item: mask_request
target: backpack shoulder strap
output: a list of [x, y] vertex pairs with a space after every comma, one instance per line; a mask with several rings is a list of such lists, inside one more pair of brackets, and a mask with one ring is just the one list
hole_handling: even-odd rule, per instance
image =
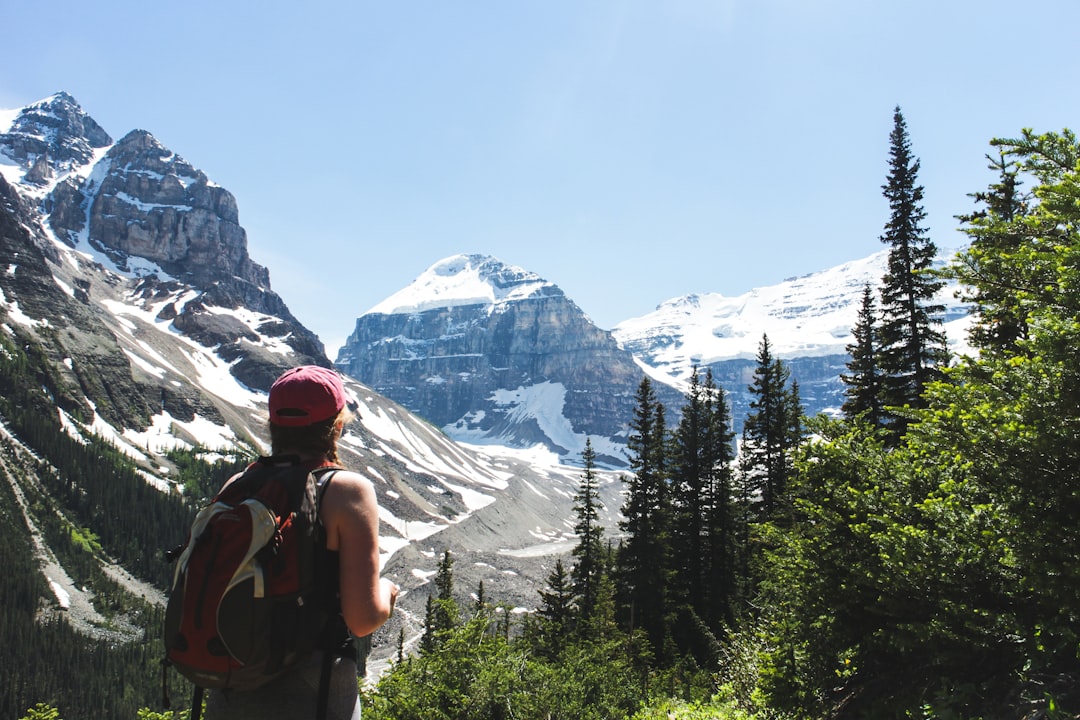
[[317, 487], [317, 501], [320, 508], [324, 496], [334, 475], [338, 472], [345, 469], [335, 465], [333, 466], [327, 466], [316, 468], [312, 472], [316, 479]]

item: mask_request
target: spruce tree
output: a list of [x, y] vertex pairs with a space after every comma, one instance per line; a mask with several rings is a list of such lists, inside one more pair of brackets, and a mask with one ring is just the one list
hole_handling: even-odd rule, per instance
[[445, 633], [457, 625], [459, 610], [453, 596], [453, 560], [450, 551], [446, 549], [437, 567], [434, 581], [436, 596], [428, 595], [425, 613], [424, 634], [421, 644], [422, 650], [429, 651], [437, 647]]
[[755, 505], [752, 516], [757, 521], [780, 520], [787, 512], [789, 479], [792, 472], [792, 453], [801, 439], [801, 419], [802, 411], [797, 384], [789, 383], [790, 371], [780, 359], [774, 356], [767, 335], [763, 335], [757, 357], [757, 364], [749, 390], [753, 397], [750, 404], [750, 411], [744, 423], [740, 463], [744, 500]]
[[557, 657], [564, 648], [575, 626], [574, 593], [570, 578], [560, 557], [547, 580], [547, 587], [539, 591], [542, 602], [536, 613], [541, 620], [542, 645], [552, 656]]
[[687, 400], [671, 443], [672, 506], [674, 591], [678, 601], [687, 605], [714, 630], [725, 619], [731, 586], [731, 465], [733, 455], [730, 413], [722, 390], [716, 387], [711, 372], [707, 369], [703, 383], [695, 366], [691, 376]]
[[619, 526], [625, 536], [618, 555], [618, 581], [623, 626], [630, 630], [645, 629], [656, 654], [661, 654], [666, 640], [667, 593], [670, 562], [669, 534], [670, 504], [665, 463], [666, 428], [664, 407], [656, 398], [649, 377], [641, 381], [636, 397], [637, 401], [627, 443], [631, 475], [623, 478], [627, 488]]
[[677, 595], [676, 601], [689, 604], [702, 597], [707, 562], [704, 554], [708, 497], [706, 493], [711, 472], [707, 433], [709, 428], [705, 394], [699, 379], [697, 366], [692, 371], [686, 404], [682, 407], [682, 417], [672, 437], [671, 455], [672, 526], [675, 531], [672, 537], [673, 560], [675, 573], [673, 589]]
[[852, 330], [853, 342], [846, 347], [850, 358], [846, 366], [851, 374], [842, 374], [841, 379], [846, 384], [845, 393], [846, 399], [841, 409], [846, 418], [853, 419], [859, 417], [872, 426], [877, 427], [882, 425], [884, 417], [882, 406], [882, 377], [879, 365], [879, 353], [876, 302], [871, 286], [867, 284], [864, 288], [858, 318]]
[[[890, 134], [889, 174], [882, 188], [890, 209], [890, 216], [880, 240], [889, 247], [887, 270], [881, 285], [880, 365], [883, 375], [883, 403], [886, 408], [923, 407], [922, 392], [930, 381], [936, 378], [947, 359], [944, 336], [940, 328], [944, 306], [934, 303], [934, 297], [944, 283], [930, 272], [937, 253], [936, 245], [928, 238], [924, 227], [923, 188], [917, 181], [920, 162], [912, 154], [906, 123], [900, 108], [895, 107], [894, 126]], [[890, 410], [890, 426], [898, 436], [904, 432], [907, 422], [901, 414]]]
[[964, 299], [973, 303], [974, 322], [970, 332], [971, 343], [978, 348], [1016, 351], [1016, 344], [1028, 337], [1027, 316], [1017, 291], [1021, 288], [1013, 274], [1009, 273], [1003, 259], [1021, 247], [1028, 232], [1023, 220], [1032, 204], [1032, 198], [1021, 190], [1023, 182], [1018, 178], [1022, 166], [1001, 150], [996, 158], [988, 155], [989, 168], [997, 173], [999, 179], [986, 190], [970, 195], [980, 208], [958, 218], [965, 226], [962, 230], [972, 239], [968, 249], [960, 255], [952, 269], [968, 292]]
[[574, 507], [577, 518], [575, 529], [578, 541], [572, 552], [576, 562], [571, 571], [573, 590], [577, 600], [580, 625], [583, 631], [591, 627], [591, 620], [596, 606], [603, 567], [603, 529], [599, 521], [600, 504], [595, 466], [596, 455], [591, 444], [591, 439], [587, 438], [582, 457], [584, 468]]

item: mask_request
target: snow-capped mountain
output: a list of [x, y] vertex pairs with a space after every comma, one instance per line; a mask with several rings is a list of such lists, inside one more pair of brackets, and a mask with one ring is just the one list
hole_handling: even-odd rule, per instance
[[[541, 444], [570, 461], [578, 459], [588, 436], [602, 463], [624, 464], [623, 447], [636, 391], [645, 372], [628, 352], [619, 347], [609, 332], [599, 329], [556, 285], [528, 271], [483, 255], [457, 255], [437, 262], [408, 285], [359, 317], [336, 362], [340, 369], [434, 423], [452, 437], [467, 442], [525, 447]], [[679, 393], [661, 385], [657, 394], [676, 411], [681, 405]]]
[[[405, 623], [412, 638], [422, 618], [428, 583], [443, 549], [455, 553], [455, 585], [466, 593], [483, 581], [488, 597], [524, 608], [533, 607], [556, 557], [573, 546], [573, 498], [581, 472], [559, 461], [576, 460], [587, 437], [611, 465], [619, 461], [640, 378], [650, 374], [672, 420], [683, 403], [678, 389], [694, 365], [709, 367], [730, 396], [738, 422], [762, 333], [791, 367], [809, 411], [839, 406], [840, 379], [863, 285], [877, 284], [884, 271], [884, 252], [869, 258], [731, 298], [713, 294], [679, 298], [610, 332], [599, 329], [553, 282], [490, 257], [462, 255], [439, 261], [408, 286], [362, 315], [337, 361], [360, 412], [342, 444], [345, 464], [372, 479], [379, 496], [383, 561], [387, 573], [405, 588], [394, 623]], [[283, 369], [301, 363], [331, 364], [317, 338], [297, 321], [270, 285], [270, 272], [250, 258], [233, 195], [145, 131], [134, 130], [115, 142], [70, 96], [61, 93], [0, 118], [0, 368], [17, 366], [32, 378], [34, 406], [54, 434], [82, 443], [103, 437], [136, 463], [145, 482], [165, 495], [181, 493], [172, 449], [190, 449], [206, 455], [248, 455], [266, 451], [265, 390]], [[0, 470], [25, 522], [7, 526], [3, 532], [35, 531], [46, 519], [39, 504], [18, 499], [43, 495], [35, 468], [52, 463], [46, 443], [15, 431], [14, 419], [0, 414]], [[90, 595], [67, 575], [40, 533], [34, 546], [54, 594], [40, 603], [71, 608], [68, 619], [80, 629], [96, 628]], [[605, 523], [613, 527], [622, 489], [615, 473], [601, 473]], [[962, 340], [963, 310], [948, 292], [950, 339]], [[381, 657], [394, 654], [398, 624], [384, 631]], [[135, 594], [150, 595], [139, 577], [123, 579]], [[48, 509], [79, 527], [71, 507]]]
[[[661, 303], [654, 312], [619, 323], [612, 332], [622, 348], [629, 350], [642, 362], [681, 384], [688, 380], [694, 366], [711, 369], [718, 383], [728, 392], [737, 426], [746, 414], [750, 398], [747, 391], [763, 336], [768, 336], [772, 352], [789, 366], [793, 379], [799, 380], [801, 396], [808, 414], [837, 411], [844, 399], [840, 374], [846, 372], [847, 348], [853, 341], [851, 330], [856, 322], [865, 286], [877, 289], [886, 271], [888, 250], [882, 250], [867, 257], [770, 286], [755, 289], [734, 298], [715, 293], [688, 295]], [[944, 329], [953, 353], [967, 352], [968, 312], [956, 295], [956, 286], [949, 284], [941, 290], [936, 300], [945, 306]]]
[[[136, 464], [145, 482], [165, 495], [183, 493], [170, 451], [187, 448], [208, 456], [250, 456], [268, 451], [265, 417], [266, 390], [281, 370], [301, 363], [331, 364], [318, 340], [294, 318], [269, 285], [269, 272], [250, 259], [233, 196], [145, 131], [134, 131], [115, 142], [70, 96], [60, 93], [0, 120], [0, 267], [0, 363], [30, 374], [33, 402], [52, 434], [84, 443], [103, 437]], [[573, 545], [573, 498], [580, 470], [559, 465], [553, 453], [460, 446], [403, 407], [346, 377], [360, 414], [343, 440], [343, 461], [372, 480], [380, 501], [381, 553], [386, 573], [402, 586], [401, 608], [376, 655], [393, 655], [400, 623], [413, 639], [423, 615], [428, 581], [444, 548], [455, 553], [457, 586], [465, 593], [483, 581], [490, 598], [531, 609], [557, 555]], [[0, 415], [0, 471], [16, 498], [42, 494], [36, 474], [25, 469], [49, 460], [49, 447], [18, 431], [13, 418]], [[72, 580], [40, 534], [34, 540], [54, 595], [40, 602], [72, 610], [64, 616], [81, 631], [97, 634], [91, 594]], [[34, 531], [45, 523], [40, 507], [29, 501], [18, 506], [26, 522], [7, 527], [4, 532]], [[620, 482], [609, 474], [602, 485], [609, 523], [619, 506]], [[500, 275], [506, 299], [526, 290], [507, 275]], [[133, 594], [152, 596], [136, 577], [124, 579]], [[84, 526], [72, 510], [58, 506], [47, 511], [69, 516], [73, 527]], [[135, 638], [119, 634], [111, 642]]]

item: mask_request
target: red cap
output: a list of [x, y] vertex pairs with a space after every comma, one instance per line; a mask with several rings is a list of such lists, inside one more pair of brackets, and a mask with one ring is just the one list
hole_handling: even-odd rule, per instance
[[345, 405], [345, 393], [340, 377], [335, 371], [318, 366], [308, 365], [294, 368], [283, 373], [271, 387], [269, 395], [269, 411], [271, 423], [282, 426], [293, 427], [306, 426], [335, 417]]

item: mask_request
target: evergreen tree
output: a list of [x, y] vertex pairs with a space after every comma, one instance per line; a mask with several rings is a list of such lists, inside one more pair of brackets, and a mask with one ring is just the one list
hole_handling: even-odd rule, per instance
[[673, 601], [683, 603], [715, 628], [714, 617], [727, 615], [721, 610], [727, 602], [725, 586], [730, 587], [730, 539], [731, 501], [730, 466], [733, 456], [729, 414], [723, 392], [716, 387], [710, 370], [706, 372], [705, 383], [701, 383], [696, 366], [690, 377], [690, 386], [681, 419], [673, 435], [670, 454], [672, 499]]
[[641, 381], [636, 397], [637, 402], [627, 443], [631, 475], [623, 480], [628, 484], [619, 527], [625, 535], [618, 557], [618, 581], [623, 626], [632, 631], [640, 629], [646, 631], [655, 653], [660, 654], [666, 641], [667, 591], [670, 572], [670, 501], [665, 463], [666, 425], [663, 405], [657, 400], [648, 376]]
[[569, 575], [566, 571], [561, 559], [557, 559], [554, 570], [548, 576], [546, 588], [539, 591], [542, 602], [536, 612], [541, 622], [541, 632], [544, 646], [551, 656], [558, 657], [566, 645], [575, 627], [576, 615], [574, 605], [574, 593]]
[[420, 640], [420, 648], [422, 653], [426, 654], [434, 651], [437, 647], [436, 636], [437, 627], [435, 609], [435, 600], [433, 595], [429, 594], [425, 603], [424, 630]]
[[584, 468], [574, 507], [577, 518], [575, 529], [578, 541], [572, 552], [576, 562], [571, 571], [573, 590], [577, 603], [581, 630], [591, 628], [591, 621], [597, 601], [603, 568], [603, 529], [599, 521], [599, 509], [600, 505], [595, 467], [596, 456], [591, 444], [591, 439], [587, 438], [582, 457]]
[[707, 566], [703, 569], [706, 578], [703, 605], [706, 611], [701, 614], [716, 632], [722, 625], [730, 626], [734, 622], [733, 605], [737, 585], [734, 562], [735, 532], [733, 502], [734, 498], [733, 475], [735, 456], [734, 432], [730, 408], [723, 389], [716, 386], [711, 370], [707, 370], [705, 384], [709, 422], [705, 443], [709, 450], [710, 472], [707, 485], [706, 522], [706, 552]]
[[438, 565], [434, 578], [435, 596], [429, 595], [425, 615], [425, 628], [421, 646], [423, 650], [432, 650], [439, 646], [442, 637], [457, 624], [459, 612], [458, 606], [453, 598], [453, 560], [449, 550], [445, 550]]
[[487, 608], [487, 600], [483, 580], [481, 579], [478, 584], [475, 603], [474, 604], [474, 610], [476, 615], [480, 614]]
[[757, 521], [780, 520], [789, 510], [788, 484], [792, 471], [792, 454], [801, 439], [801, 423], [802, 411], [797, 384], [789, 384], [790, 371], [780, 359], [773, 356], [768, 336], [764, 335], [759, 346], [757, 364], [749, 390], [754, 397], [744, 424], [740, 463], [743, 501], [756, 505], [751, 515]]
[[709, 426], [704, 391], [699, 380], [698, 369], [696, 365], [692, 370], [686, 404], [682, 407], [682, 417], [672, 437], [671, 452], [672, 527], [678, 531], [673, 533], [672, 542], [674, 564], [673, 601], [689, 604], [703, 595], [703, 568], [705, 564], [704, 551], [706, 523], [706, 493], [710, 472], [706, 433]]
[[878, 427], [883, 424], [884, 414], [881, 402], [883, 380], [879, 366], [879, 353], [876, 302], [871, 286], [867, 284], [864, 288], [859, 314], [852, 331], [854, 342], [848, 345], [846, 349], [850, 357], [847, 367], [851, 374], [841, 374], [841, 379], [846, 384], [845, 393], [846, 399], [841, 409], [846, 418], [852, 419], [860, 417], [871, 426]]
[[1028, 214], [1032, 198], [1021, 191], [1020, 162], [1009, 158], [1003, 149], [996, 158], [988, 155], [989, 167], [998, 174], [998, 181], [985, 190], [970, 195], [981, 208], [958, 218], [965, 226], [963, 230], [971, 239], [970, 246], [954, 266], [963, 287], [972, 289], [964, 299], [973, 303], [972, 315], [976, 318], [970, 331], [970, 343], [979, 348], [1016, 350], [1017, 343], [1028, 337], [1026, 313], [1017, 292], [1016, 277], [1007, 273], [1002, 258], [1016, 251], [1024, 244], [1027, 231], [1023, 218]]
[[[917, 181], [920, 162], [912, 154], [906, 122], [898, 106], [894, 112], [894, 127], [890, 134], [889, 174], [882, 191], [889, 204], [890, 216], [880, 240], [889, 247], [887, 271], [883, 279], [881, 290], [880, 365], [883, 376], [883, 404], [887, 408], [921, 407], [923, 390], [930, 381], [937, 378], [947, 359], [940, 317], [945, 307], [932, 301], [944, 283], [930, 272], [937, 253], [936, 245], [928, 238], [924, 227], [923, 188]], [[908, 420], [891, 410], [890, 425], [897, 435], [903, 434]]]

